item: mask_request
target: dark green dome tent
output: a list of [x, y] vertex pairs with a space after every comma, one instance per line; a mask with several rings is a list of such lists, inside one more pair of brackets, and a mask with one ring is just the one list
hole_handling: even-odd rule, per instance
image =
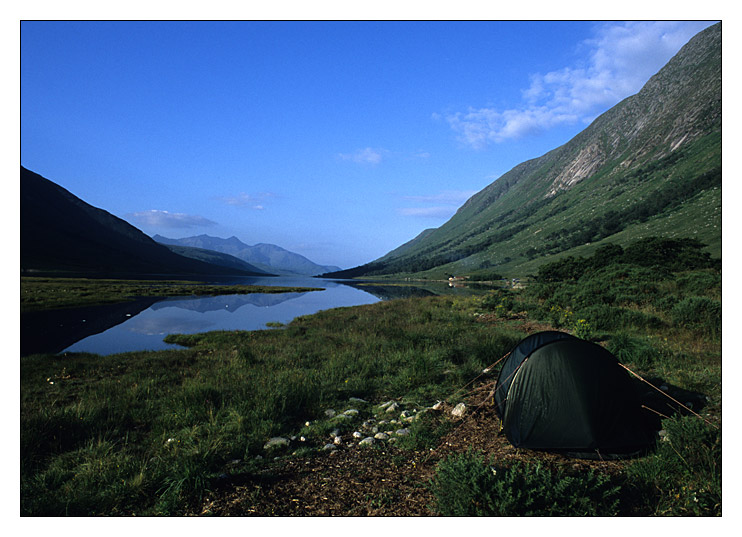
[[510, 353], [504, 363], [495, 386], [495, 405], [507, 438], [515, 447], [564, 452], [583, 457], [603, 457], [626, 456], [640, 452], [651, 446], [655, 436], [643, 412], [631, 377], [610, 352], [598, 345], [561, 332], [550, 331], [532, 334], [520, 342]]

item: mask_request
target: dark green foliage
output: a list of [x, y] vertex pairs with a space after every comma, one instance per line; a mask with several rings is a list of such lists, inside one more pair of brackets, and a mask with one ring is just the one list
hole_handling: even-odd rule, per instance
[[437, 465], [435, 477], [428, 483], [436, 500], [435, 507], [442, 516], [615, 516], [618, 512], [620, 487], [612, 483], [609, 476], [591, 471], [572, 475], [560, 470], [553, 470], [538, 464], [514, 463], [510, 465], [491, 466], [486, 464], [482, 455], [469, 450], [468, 453], [451, 456]]
[[720, 431], [696, 416], [686, 416], [664, 420], [662, 424], [665, 432], [664, 438], [659, 442], [655, 453], [633, 463], [628, 469], [628, 474], [636, 488], [653, 491], [643, 496], [653, 514], [672, 515], [721, 516], [722, 447]]
[[721, 332], [721, 316], [722, 310], [720, 301], [714, 300], [704, 297], [687, 297], [673, 306], [670, 312], [673, 321], [680, 327], [699, 330], [706, 335], [711, 337], [718, 338]]
[[642, 370], [646, 370], [661, 359], [661, 353], [656, 350], [646, 339], [629, 336], [620, 332], [610, 338], [607, 348], [619, 361], [625, 364], [632, 364]]

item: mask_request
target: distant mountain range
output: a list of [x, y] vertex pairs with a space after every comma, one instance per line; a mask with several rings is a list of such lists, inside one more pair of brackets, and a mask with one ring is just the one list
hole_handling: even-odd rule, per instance
[[266, 276], [265, 272], [236, 259], [230, 260], [219, 258], [219, 254], [203, 255], [202, 259], [179, 255], [155, 241], [135, 227], [103, 210], [90, 205], [55, 183], [21, 166], [20, 174], [21, 198], [21, 274], [82, 275], [116, 277], [171, 275], [215, 276], [219, 275]]
[[643, 237], [694, 238], [708, 245], [707, 250], [714, 257], [721, 257], [721, 22], [697, 34], [636, 94], [618, 103], [567, 143], [535, 159], [521, 163], [468, 200], [449, 221], [439, 228], [426, 230], [417, 237], [371, 263], [325, 276], [350, 278], [376, 276], [439, 278], [449, 274], [480, 276], [501, 274], [519, 276], [536, 273], [539, 265], [569, 255], [589, 255], [604, 243], [626, 244]]
[[318, 265], [301, 255], [272, 244], [261, 243], [251, 246], [244, 243], [234, 236], [227, 239], [203, 235], [177, 239], [173, 239], [156, 235], [152, 238], [157, 242], [167, 246], [182, 255], [188, 255], [188, 251], [178, 249], [184, 247], [223, 253], [248, 263], [253, 267], [270, 273], [284, 275], [306, 275], [311, 276], [341, 270], [336, 266]]

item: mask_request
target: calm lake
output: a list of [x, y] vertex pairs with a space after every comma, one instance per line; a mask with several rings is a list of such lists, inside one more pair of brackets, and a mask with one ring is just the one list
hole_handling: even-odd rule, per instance
[[287, 323], [296, 317], [331, 308], [369, 304], [388, 299], [406, 296], [422, 296], [449, 292], [469, 294], [471, 289], [451, 289], [446, 285], [433, 285], [422, 287], [349, 284], [331, 280], [280, 277], [282, 278], [254, 278], [228, 282], [255, 285], [318, 287], [325, 290], [300, 293], [230, 295], [211, 297], [184, 297], [161, 299], [139, 299], [133, 302], [101, 306], [29, 313], [21, 315], [21, 355], [36, 353], [87, 352], [104, 355], [141, 350], [159, 350], [179, 347], [162, 342], [165, 336], [174, 333], [197, 333], [218, 330], [252, 330], [267, 329], [266, 323]]

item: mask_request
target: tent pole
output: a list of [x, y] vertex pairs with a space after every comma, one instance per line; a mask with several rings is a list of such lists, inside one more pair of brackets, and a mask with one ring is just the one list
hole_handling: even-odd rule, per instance
[[691, 413], [713, 427], [718, 429], [718, 426], [712, 423], [679, 401], [663, 391], [659, 389], [621, 363], [619, 361], [618, 364], [629, 372], [643, 382], [647, 384], [673, 401], [690, 412]]

